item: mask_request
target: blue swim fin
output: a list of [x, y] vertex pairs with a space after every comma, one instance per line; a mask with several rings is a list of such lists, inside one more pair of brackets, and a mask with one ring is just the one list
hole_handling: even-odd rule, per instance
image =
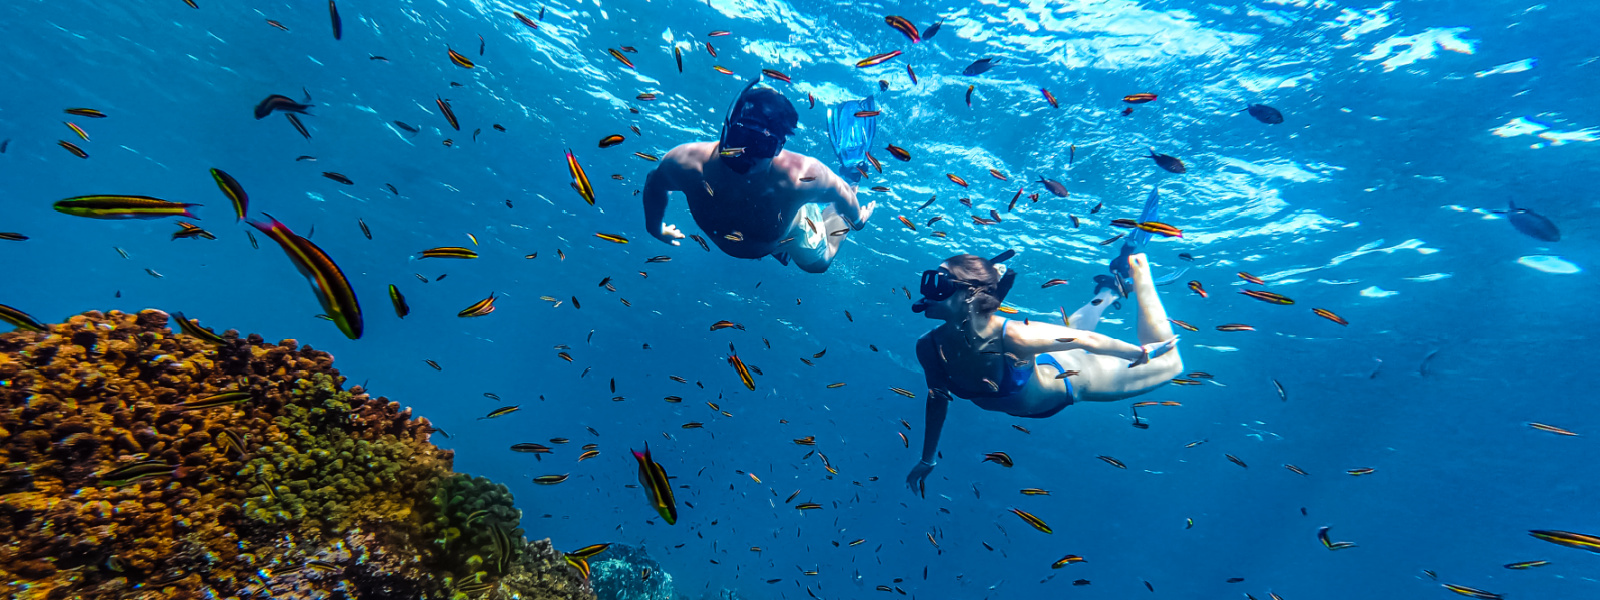
[[866, 155], [875, 138], [877, 117], [856, 117], [856, 112], [877, 110], [874, 95], [863, 99], [847, 101], [829, 109], [827, 117], [829, 136], [840, 164], [839, 173], [847, 176], [867, 160]]
[[[1132, 285], [1128, 257], [1143, 251], [1153, 234], [1147, 231], [1136, 229], [1126, 237], [1118, 256], [1110, 261], [1110, 270], [1115, 277], [1122, 280], [1121, 290], [1132, 290]], [[1139, 222], [1160, 221], [1160, 206], [1159, 183], [1151, 189], [1140, 217]], [[1154, 284], [1159, 285], [1169, 284], [1181, 277], [1188, 270], [1184, 268], [1163, 277], [1154, 278]], [[1102, 289], [1119, 289], [1111, 277], [1096, 277], [1096, 295]]]

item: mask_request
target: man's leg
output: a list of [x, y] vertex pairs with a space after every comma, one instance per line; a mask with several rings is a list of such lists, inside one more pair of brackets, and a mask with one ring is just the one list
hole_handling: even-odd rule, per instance
[[[820, 211], [820, 217], [817, 222], [822, 239], [814, 245], [801, 243], [811, 241], [797, 239], [794, 243], [803, 247], [789, 251], [791, 258], [800, 269], [809, 273], [821, 273], [827, 270], [838, 250], [839, 246], [846, 234], [830, 235], [842, 229], [847, 231], [850, 227], [831, 205]], [[809, 210], [801, 210], [798, 219], [819, 214]], [[808, 227], [803, 224], [799, 229], [805, 230], [805, 235], [812, 235]]]

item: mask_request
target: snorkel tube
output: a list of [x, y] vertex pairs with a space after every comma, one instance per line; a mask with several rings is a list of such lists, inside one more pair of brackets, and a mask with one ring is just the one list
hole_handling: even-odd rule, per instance
[[[758, 100], [749, 99], [753, 90], [762, 82], [762, 75], [757, 75], [737, 96], [730, 107], [720, 131], [717, 152], [724, 164], [737, 173], [746, 174], [760, 160], [776, 157], [781, 152], [786, 139], [772, 132], [766, 111], [758, 109], [747, 115], [747, 107], [753, 107]], [[752, 129], [760, 133], [751, 133]]]
[[[1016, 250], [1009, 249], [987, 261], [992, 266], [1003, 273], [998, 282], [992, 286], [984, 286], [990, 289], [990, 294], [1002, 303], [1014, 285], [1017, 273], [1013, 270], [1004, 268], [1001, 264], [1016, 255]], [[924, 297], [917, 300], [912, 304], [911, 309], [913, 313], [924, 313], [928, 307], [928, 299], [925, 294]], [[968, 300], [969, 306], [973, 296], [969, 295]]]

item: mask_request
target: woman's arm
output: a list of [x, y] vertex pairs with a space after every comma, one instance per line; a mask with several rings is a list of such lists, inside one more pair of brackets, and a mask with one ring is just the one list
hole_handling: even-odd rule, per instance
[[915, 493], [925, 496], [925, 479], [937, 463], [938, 445], [951, 400], [944, 366], [930, 332], [918, 340], [916, 347], [918, 359], [924, 369], [926, 382], [929, 389], [926, 401], [924, 441], [921, 460], [913, 468], [907, 478], [908, 487]]

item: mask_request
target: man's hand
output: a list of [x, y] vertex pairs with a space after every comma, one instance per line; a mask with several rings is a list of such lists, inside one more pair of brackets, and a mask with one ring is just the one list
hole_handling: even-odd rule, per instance
[[678, 230], [675, 225], [667, 224], [662, 224], [658, 232], [654, 234], [657, 239], [675, 246], [679, 245], [678, 240], [682, 239], [686, 236]]
[[865, 226], [876, 206], [876, 201], [871, 201], [860, 209], [858, 222], [851, 224], [853, 230], [858, 231], [862, 230]]

